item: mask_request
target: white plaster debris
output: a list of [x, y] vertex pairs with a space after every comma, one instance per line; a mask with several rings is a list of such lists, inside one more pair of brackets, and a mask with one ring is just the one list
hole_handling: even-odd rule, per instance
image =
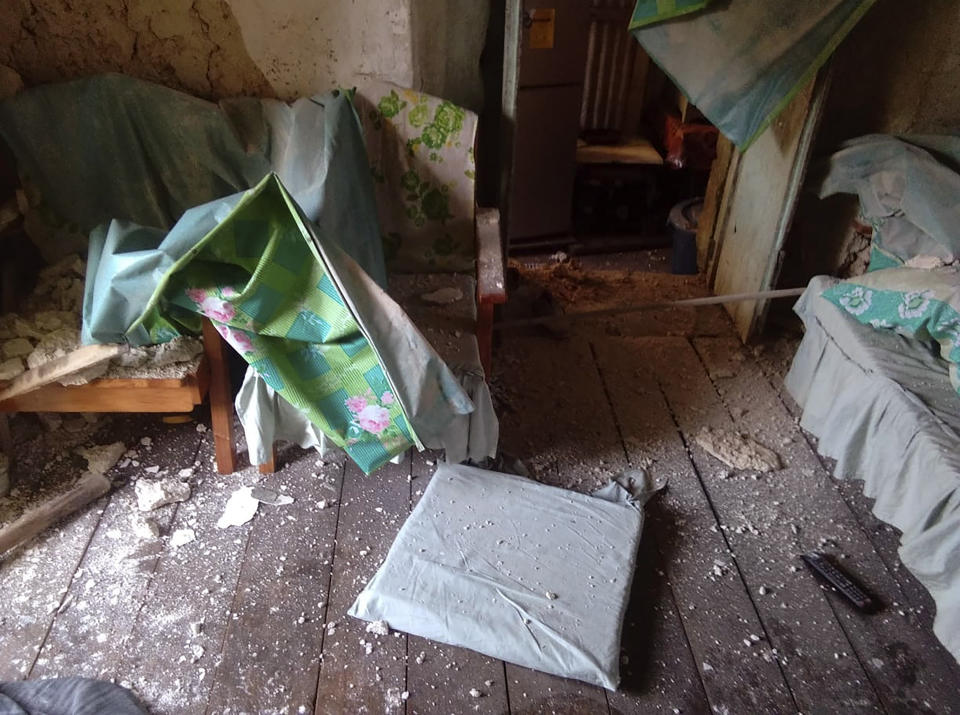
[[696, 437], [696, 443], [710, 454], [732, 468], [760, 472], [769, 472], [780, 468], [780, 461], [777, 454], [750, 438], [728, 430], [704, 427]]
[[545, 594], [547, 598], [551, 600], [555, 600], [558, 598], [557, 594], [546, 590]]
[[145, 436], [140, 439], [140, 444], [144, 446], [149, 448], [152, 444], [152, 440], [149, 436]]
[[205, 433], [208, 429], [206, 425], [202, 423], [198, 423], [195, 428], [198, 433]]
[[166, 505], [187, 500], [191, 493], [190, 485], [175, 478], [169, 477], [164, 479], [154, 480], [142, 478], [135, 483], [135, 490], [138, 502], [138, 508], [144, 512], [152, 511]]
[[470, 688], [469, 693], [470, 697], [474, 698], [478, 698], [483, 697], [484, 693], [476, 688]]
[[170, 537], [170, 545], [175, 548], [188, 544], [196, 540], [196, 534], [193, 528], [183, 528], [173, 531]]
[[251, 497], [261, 503], [277, 506], [284, 506], [294, 503], [294, 498], [287, 495], [281, 494], [273, 490], [261, 487], [253, 487], [251, 490]]
[[233, 526], [239, 526], [252, 520], [258, 509], [260, 502], [251, 495], [252, 487], [247, 486], [239, 488], [233, 492], [228, 500], [223, 513], [217, 522], [217, 528], [223, 529]]
[[190, 648], [192, 655], [191, 662], [194, 663], [198, 662], [203, 656], [205, 652], [204, 647], [198, 644], [193, 644]]
[[907, 260], [904, 265], [910, 268], [915, 268], [927, 270], [932, 270], [948, 265], [941, 257], [930, 255], [917, 255]]
[[142, 540], [148, 540], [158, 538], [160, 534], [160, 530], [156, 521], [150, 518], [144, 516], [138, 513], [131, 515], [132, 528], [135, 535]]
[[424, 302], [440, 305], [447, 305], [455, 302], [463, 298], [463, 293], [459, 287], [443, 287], [431, 292], [420, 295]]
[[160, 465], [153, 465], [151, 466], [144, 467], [144, 471], [151, 474], [158, 474], [160, 470]]
[[390, 633], [390, 628], [389, 623], [385, 620], [377, 620], [367, 624], [365, 630], [367, 632], [379, 636], [388, 636]]
[[14, 357], [0, 363], [0, 381], [4, 381], [11, 380], [23, 373], [26, 369], [22, 359], [18, 357]]
[[182, 479], [187, 479], [193, 476], [195, 470], [191, 467], [190, 467], [179, 470], [177, 476]]
[[385, 698], [386, 710], [388, 713], [394, 710], [403, 709], [405, 698], [402, 696], [409, 693], [401, 692], [399, 688], [391, 687], [385, 691]]
[[95, 474], [106, 474], [119, 460], [126, 450], [126, 446], [121, 442], [114, 442], [114, 443], [83, 448], [79, 448], [75, 451], [87, 461], [87, 472]]

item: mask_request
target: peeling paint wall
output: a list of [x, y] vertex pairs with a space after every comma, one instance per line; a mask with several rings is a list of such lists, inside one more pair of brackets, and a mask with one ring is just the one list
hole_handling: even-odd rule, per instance
[[0, 12], [0, 62], [17, 70], [28, 85], [111, 71], [121, 72], [211, 98], [242, 94], [269, 95], [273, 92], [261, 71], [251, 60], [244, 47], [239, 28], [225, 0], [4, 0]]
[[444, 96], [476, 109], [483, 102], [479, 62], [486, 30], [489, 0], [367, 0], [349, 2], [342, 0], [41, 0], [2, 0], [0, 7], [0, 62], [17, 70], [29, 85], [109, 71], [122, 72], [211, 98], [239, 95], [276, 96], [287, 99], [341, 86], [362, 85], [365, 78], [376, 77]]

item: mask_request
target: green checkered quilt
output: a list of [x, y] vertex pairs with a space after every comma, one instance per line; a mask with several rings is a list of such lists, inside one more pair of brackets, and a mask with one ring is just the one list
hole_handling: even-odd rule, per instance
[[378, 355], [345, 300], [334, 272], [324, 258], [294, 202], [275, 175], [270, 174], [245, 196], [221, 223], [184, 255], [164, 277], [139, 321], [155, 342], [164, 342], [182, 331], [197, 332], [201, 316], [208, 317], [219, 332], [281, 397], [300, 410], [367, 473], [419, 442]]

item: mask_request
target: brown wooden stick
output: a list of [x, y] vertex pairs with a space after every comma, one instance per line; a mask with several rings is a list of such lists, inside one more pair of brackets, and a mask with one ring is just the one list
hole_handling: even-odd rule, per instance
[[36, 536], [53, 524], [107, 493], [111, 487], [110, 481], [102, 474], [86, 472], [72, 489], [25, 513], [16, 521], [0, 530], [0, 555]]
[[212, 427], [217, 468], [219, 474], [230, 474], [236, 471], [236, 453], [233, 423], [233, 405], [230, 381], [227, 346], [209, 319], [204, 318], [202, 323], [204, 350], [210, 365], [210, 382], [209, 393]]
[[660, 302], [654, 302], [606, 309], [507, 321], [494, 324], [493, 329], [498, 330], [517, 328], [532, 325], [560, 322], [570, 322], [590, 318], [603, 317], [664, 308], [705, 306], [750, 300], [762, 300], [800, 296], [806, 288], [790, 288], [755, 292], [702, 297]]

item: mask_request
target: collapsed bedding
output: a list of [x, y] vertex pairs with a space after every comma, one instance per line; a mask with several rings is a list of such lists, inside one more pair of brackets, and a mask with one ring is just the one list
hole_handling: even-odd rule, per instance
[[863, 479], [865, 495], [875, 499], [874, 514], [902, 531], [899, 555], [904, 564], [930, 592], [937, 606], [933, 632], [960, 662], [960, 407], [960, 403], [948, 377], [949, 366], [928, 343], [860, 323], [821, 294], [837, 285], [836, 278], [814, 277], [794, 309], [805, 324], [805, 334], [785, 381], [788, 389], [803, 410], [800, 425], [819, 439], [818, 452], [837, 461], [834, 477]]

